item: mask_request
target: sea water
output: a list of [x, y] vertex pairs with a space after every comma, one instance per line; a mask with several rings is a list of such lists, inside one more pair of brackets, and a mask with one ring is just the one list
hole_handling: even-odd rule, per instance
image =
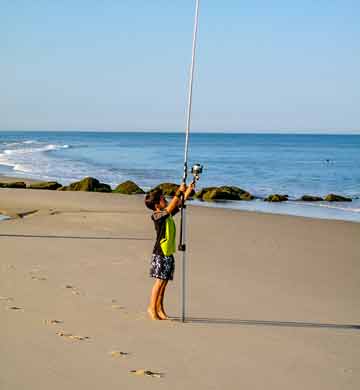
[[[309, 203], [294, 201], [277, 204], [270, 204], [261, 200], [249, 202], [224, 202], [206, 205], [212, 207], [226, 207], [324, 218], [360, 221], [360, 135], [246, 134], [220, 133], [194, 133], [190, 135], [189, 165], [199, 162], [204, 165], [204, 171], [198, 186], [234, 185], [246, 190], [257, 196], [262, 197], [274, 193], [288, 194], [290, 199], [294, 200], [304, 194], [324, 196], [329, 193], [343, 194], [352, 198], [354, 202], [340, 203]], [[93, 176], [104, 182], [114, 186], [126, 180], [132, 180], [146, 190], [162, 182], [180, 182], [182, 178], [185, 136], [181, 133], [95, 132], [0, 132], [0, 174], [57, 181], [65, 185], [87, 176]]]

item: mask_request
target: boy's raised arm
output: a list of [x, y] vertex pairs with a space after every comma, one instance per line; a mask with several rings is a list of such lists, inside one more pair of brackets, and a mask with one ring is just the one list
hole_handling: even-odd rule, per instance
[[170, 214], [172, 214], [175, 209], [179, 207], [179, 205], [181, 197], [181, 193], [184, 193], [186, 190], [186, 186], [183, 184], [181, 184], [179, 188], [177, 190], [173, 198], [170, 202], [166, 208], [167, 212]]
[[172, 214], [174, 210], [180, 207], [181, 203], [181, 196], [182, 192], [186, 201], [192, 193], [195, 187], [195, 186], [192, 182], [187, 188], [185, 184], [181, 184], [177, 191], [176, 191], [175, 195], [169, 204], [166, 208], [166, 209], [169, 214]]

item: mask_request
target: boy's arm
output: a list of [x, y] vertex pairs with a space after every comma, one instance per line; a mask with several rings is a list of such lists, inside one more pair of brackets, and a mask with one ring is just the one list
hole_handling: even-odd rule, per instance
[[177, 212], [179, 207], [181, 206], [181, 192], [182, 194], [183, 192], [185, 201], [191, 196], [195, 188], [195, 185], [196, 184], [192, 183], [186, 188], [185, 184], [181, 184], [181, 185], [176, 192], [175, 196], [173, 198], [169, 204], [166, 208], [166, 209], [169, 214], [173, 214], [175, 210]]
[[167, 212], [172, 215], [176, 209], [177, 212], [178, 211], [177, 209], [179, 208], [181, 200], [181, 193], [185, 193], [186, 189], [186, 186], [183, 184], [181, 184], [179, 188], [177, 190], [174, 197], [173, 198], [166, 208]]
[[196, 183], [192, 182], [191, 183], [187, 188], [184, 194], [185, 201], [191, 196], [192, 196], [193, 193], [195, 189], [195, 184]]

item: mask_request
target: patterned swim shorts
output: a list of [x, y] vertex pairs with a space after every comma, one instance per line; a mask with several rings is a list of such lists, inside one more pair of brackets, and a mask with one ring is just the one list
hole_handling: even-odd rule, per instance
[[175, 260], [173, 255], [169, 256], [154, 254], [152, 255], [150, 270], [150, 276], [156, 278], [164, 280], [173, 280], [174, 271], [175, 267]]

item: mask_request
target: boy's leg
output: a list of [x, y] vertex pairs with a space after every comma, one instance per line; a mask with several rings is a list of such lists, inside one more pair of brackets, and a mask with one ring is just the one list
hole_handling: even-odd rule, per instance
[[161, 289], [162, 285], [164, 281], [160, 279], [156, 279], [156, 280], [153, 286], [151, 294], [150, 303], [147, 310], [150, 317], [154, 320], [159, 320], [160, 318], [157, 313], [157, 303]]
[[161, 286], [156, 307], [157, 310], [156, 311], [158, 316], [163, 320], [168, 319], [168, 317], [165, 312], [164, 307], [164, 303], [163, 305], [165, 291], [168, 281], [169, 280], [164, 280]]

